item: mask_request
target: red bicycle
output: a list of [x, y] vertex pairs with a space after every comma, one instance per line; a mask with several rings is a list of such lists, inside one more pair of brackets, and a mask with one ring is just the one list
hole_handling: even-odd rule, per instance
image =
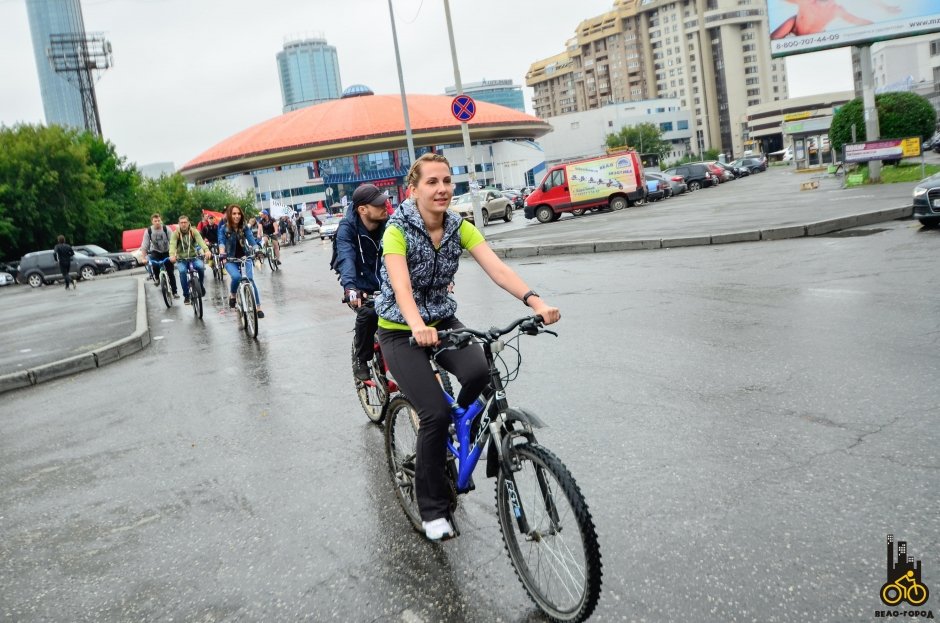
[[[370, 420], [377, 424], [383, 423], [392, 396], [400, 391], [398, 386], [390, 372], [384, 358], [377, 337], [373, 342], [373, 358], [368, 362], [369, 380], [361, 380], [353, 377], [358, 398], [365, 413]], [[432, 364], [444, 389], [449, 393], [454, 394], [447, 372], [432, 360]], [[366, 296], [363, 305], [374, 306], [374, 296]], [[350, 355], [354, 361], [357, 355], [354, 337]]]

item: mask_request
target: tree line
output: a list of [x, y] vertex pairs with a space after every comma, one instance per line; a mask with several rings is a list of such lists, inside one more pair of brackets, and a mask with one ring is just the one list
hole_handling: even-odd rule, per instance
[[225, 206], [234, 203], [240, 205], [247, 216], [255, 213], [254, 193], [250, 190], [239, 196], [227, 185], [193, 187], [178, 173], [154, 179], [144, 177], [133, 163], [118, 155], [113, 144], [87, 132], [58, 126], [21, 124], [11, 127], [0, 126], [0, 259], [16, 260], [28, 252], [52, 248], [58, 235], [64, 235], [72, 244], [97, 244], [109, 250], [120, 250], [123, 231], [149, 226], [151, 214], [158, 211], [166, 222], [175, 222], [183, 213], [197, 223], [203, 210], [223, 211]]

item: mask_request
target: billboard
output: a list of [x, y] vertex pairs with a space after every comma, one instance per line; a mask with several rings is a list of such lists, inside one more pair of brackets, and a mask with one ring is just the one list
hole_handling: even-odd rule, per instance
[[772, 56], [778, 57], [902, 37], [940, 31], [940, 0], [767, 0]]
[[918, 137], [901, 139], [887, 139], [862, 143], [849, 143], [844, 146], [844, 162], [849, 163], [855, 163], [868, 162], [874, 160], [897, 159], [921, 156], [921, 142]]

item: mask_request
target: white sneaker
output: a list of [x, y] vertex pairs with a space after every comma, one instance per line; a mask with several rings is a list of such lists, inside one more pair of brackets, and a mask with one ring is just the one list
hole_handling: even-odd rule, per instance
[[422, 522], [426, 537], [430, 540], [437, 541], [455, 536], [454, 531], [449, 521], [445, 518], [440, 518], [427, 522]]

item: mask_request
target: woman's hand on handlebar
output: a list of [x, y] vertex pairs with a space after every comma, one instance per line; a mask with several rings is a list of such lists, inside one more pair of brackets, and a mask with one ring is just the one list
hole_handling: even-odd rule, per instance
[[533, 314], [541, 316], [541, 317], [545, 325], [550, 325], [560, 320], [560, 311], [558, 308], [549, 306], [541, 301], [537, 301], [533, 307]]
[[437, 345], [439, 341], [436, 328], [427, 326], [424, 326], [416, 329], [412, 329], [412, 336], [419, 347], [432, 347]]

